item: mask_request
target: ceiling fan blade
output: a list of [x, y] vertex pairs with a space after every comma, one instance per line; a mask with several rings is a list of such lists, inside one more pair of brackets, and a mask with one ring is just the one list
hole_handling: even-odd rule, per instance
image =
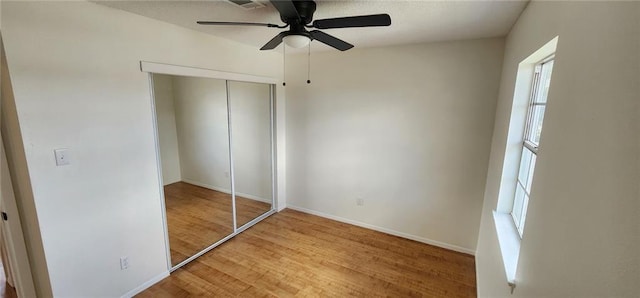
[[283, 21], [287, 19], [300, 19], [299, 13], [298, 12], [294, 5], [292, 0], [270, 0], [271, 3], [279, 12]]
[[355, 27], [389, 26], [391, 23], [391, 17], [387, 14], [378, 14], [372, 15], [357, 16], [336, 18], [316, 20], [313, 23], [313, 27], [320, 29], [342, 28]]
[[254, 26], [269, 27], [280, 28], [284, 28], [287, 26], [280, 26], [275, 24], [261, 23], [241, 22], [229, 22], [209, 21], [197, 21], [197, 24], [204, 25], [228, 25], [249, 26]]
[[354, 47], [353, 45], [335, 37], [318, 30], [312, 30], [314, 31], [310, 31], [310, 33], [313, 38], [314, 39], [326, 44], [337, 49], [341, 51], [345, 51]]
[[285, 32], [281, 32], [263, 46], [260, 50], [270, 50], [275, 48], [280, 44], [282, 43], [284, 35], [285, 36], [286, 36]]

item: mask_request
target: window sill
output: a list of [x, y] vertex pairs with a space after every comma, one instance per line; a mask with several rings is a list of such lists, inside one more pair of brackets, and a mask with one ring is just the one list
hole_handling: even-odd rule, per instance
[[515, 279], [516, 271], [520, 249], [521, 240], [517, 230], [511, 218], [510, 214], [493, 211], [494, 222], [495, 222], [497, 234], [505, 271], [508, 284], [512, 289], [515, 288]]

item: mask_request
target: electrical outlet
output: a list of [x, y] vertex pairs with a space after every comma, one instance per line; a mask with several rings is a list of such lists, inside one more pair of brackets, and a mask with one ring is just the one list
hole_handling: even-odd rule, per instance
[[356, 200], [357, 207], [358, 206], [363, 206], [364, 204], [364, 198], [360, 197], [359, 196]]
[[225, 170], [224, 174], [226, 178], [229, 178], [229, 172], [226, 172]]
[[120, 264], [121, 270], [125, 270], [129, 268], [129, 257], [127, 256], [125, 256], [120, 258]]

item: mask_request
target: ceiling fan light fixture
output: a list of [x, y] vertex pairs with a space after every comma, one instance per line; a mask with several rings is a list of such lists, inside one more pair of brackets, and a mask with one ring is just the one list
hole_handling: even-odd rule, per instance
[[296, 48], [301, 48], [306, 46], [311, 42], [310, 38], [304, 35], [299, 35], [293, 34], [295, 35], [289, 35], [284, 37], [283, 40], [285, 44], [291, 47]]

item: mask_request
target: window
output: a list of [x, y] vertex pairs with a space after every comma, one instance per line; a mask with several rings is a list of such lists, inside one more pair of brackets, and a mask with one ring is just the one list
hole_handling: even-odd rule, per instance
[[559, 38], [556, 36], [519, 63], [515, 79], [513, 98], [508, 130], [506, 135], [504, 155], [496, 208], [493, 212], [493, 217], [507, 281], [513, 290], [516, 283], [516, 275], [520, 250], [530, 197], [538, 153], [552, 71], [555, 59], [555, 54]]
[[520, 236], [522, 236], [533, 178], [540, 139], [551, 76], [554, 61], [553, 56], [544, 60], [535, 66], [535, 70], [531, 87], [531, 93], [529, 103], [527, 110], [526, 123], [522, 145], [522, 152], [520, 160], [516, 185], [516, 189], [511, 212], [510, 213]]

